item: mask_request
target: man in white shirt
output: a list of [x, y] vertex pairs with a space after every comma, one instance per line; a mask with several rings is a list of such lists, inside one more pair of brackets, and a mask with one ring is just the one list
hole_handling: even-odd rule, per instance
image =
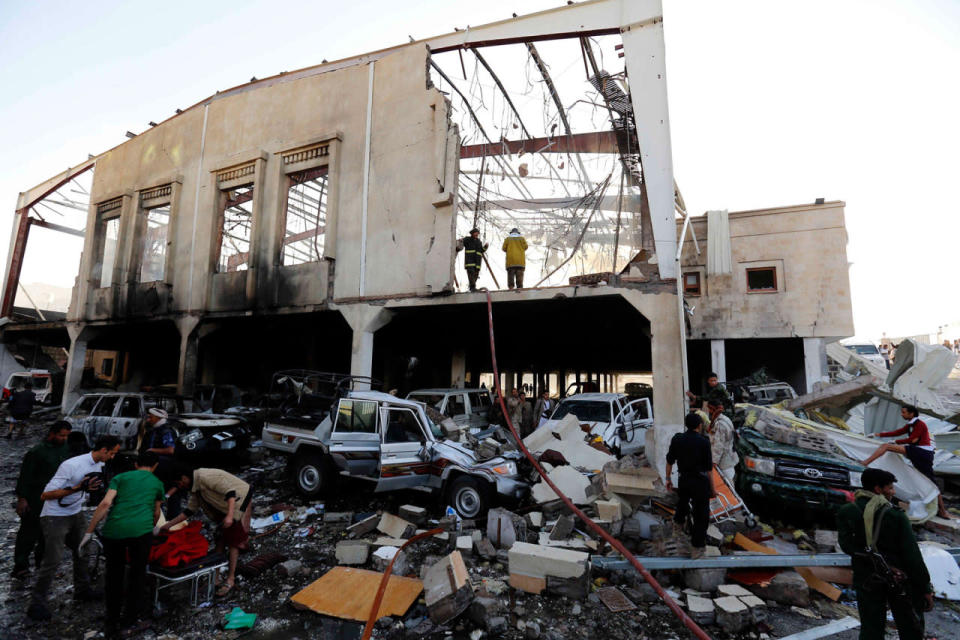
[[44, 504], [39, 517], [45, 544], [44, 558], [32, 593], [27, 615], [34, 620], [48, 620], [52, 617], [46, 602], [49, 589], [63, 555], [64, 547], [71, 548], [73, 559], [74, 587], [74, 599], [90, 600], [102, 597], [102, 592], [98, 593], [91, 586], [85, 563], [81, 560], [79, 545], [86, 528], [86, 519], [81, 511], [86, 492], [98, 490], [102, 485], [101, 473], [105, 462], [111, 460], [120, 449], [120, 440], [114, 436], [104, 436], [97, 440], [94, 450], [89, 453], [67, 459], [60, 465], [41, 495]]

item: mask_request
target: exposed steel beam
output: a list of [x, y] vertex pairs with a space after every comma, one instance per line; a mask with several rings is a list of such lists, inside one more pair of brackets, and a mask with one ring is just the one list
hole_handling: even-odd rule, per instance
[[522, 152], [533, 153], [619, 153], [615, 132], [610, 131], [595, 132], [536, 138], [469, 145], [463, 145], [460, 149], [460, 158], [475, 158], [487, 155], [499, 155], [514, 154]]
[[24, 208], [17, 211], [20, 218], [18, 223], [15, 242], [8, 262], [8, 275], [0, 308], [0, 317], [11, 317], [15, 296], [19, 283], [30, 226], [33, 221], [29, 216], [29, 209]]
[[86, 233], [84, 231], [38, 219], [31, 219], [31, 224], [52, 230], [84, 238]]

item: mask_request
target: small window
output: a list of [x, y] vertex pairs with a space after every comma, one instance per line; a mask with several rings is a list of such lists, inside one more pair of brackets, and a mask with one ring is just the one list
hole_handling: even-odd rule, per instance
[[140, 418], [142, 414], [139, 397], [127, 397], [122, 400], [119, 416], [125, 418]]
[[104, 396], [91, 415], [100, 417], [111, 416], [119, 400], [119, 396]]
[[463, 395], [457, 394], [449, 397], [447, 404], [446, 414], [451, 417], [460, 416], [466, 414], [465, 401]]
[[700, 272], [688, 272], [683, 274], [684, 294], [691, 296], [701, 296], [701, 287]]
[[252, 231], [252, 205], [254, 188], [251, 184], [223, 191], [222, 195], [221, 216], [221, 231], [218, 261], [218, 272], [223, 273], [244, 270], [248, 269], [250, 243]]
[[351, 432], [376, 433], [377, 402], [344, 399], [340, 401], [335, 430], [339, 432]]
[[101, 270], [100, 287], [110, 287], [113, 281], [114, 269], [117, 259], [117, 253], [119, 234], [120, 218], [119, 216], [102, 220], [102, 231], [103, 235], [101, 261]]
[[71, 413], [71, 417], [84, 417], [89, 415], [100, 398], [102, 396], [94, 395], [92, 396], [85, 396], [79, 403]]
[[293, 265], [319, 261], [323, 257], [328, 191], [327, 167], [325, 166], [288, 175], [288, 186], [285, 216], [285, 229], [281, 254], [281, 264], [286, 265]]
[[408, 409], [390, 408], [387, 412], [387, 425], [384, 434], [384, 443], [426, 442], [426, 437], [415, 414]]
[[761, 268], [750, 268], [746, 269], [747, 287], [747, 292], [773, 292], [777, 291], [776, 267], [763, 267]]
[[139, 282], [146, 282], [163, 281], [165, 277], [166, 260], [168, 241], [168, 232], [170, 220], [170, 209], [169, 204], [144, 211], [145, 219], [145, 225]]
[[113, 375], [114, 362], [114, 358], [104, 358], [101, 364], [101, 373], [103, 376], [110, 377]]

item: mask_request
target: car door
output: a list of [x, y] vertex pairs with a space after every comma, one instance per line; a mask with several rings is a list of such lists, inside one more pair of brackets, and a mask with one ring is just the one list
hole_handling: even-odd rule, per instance
[[90, 395], [85, 395], [78, 399], [66, 416], [66, 420], [71, 423], [74, 432], [83, 434], [86, 438], [88, 442], [88, 446], [92, 446], [94, 438], [90, 432], [95, 422], [91, 415], [101, 397], [98, 393]]
[[134, 395], [122, 397], [115, 411], [115, 416], [111, 422], [110, 434], [119, 437], [124, 443], [124, 449], [136, 449], [139, 434], [139, 430], [144, 412], [141, 397]]
[[388, 491], [425, 485], [429, 481], [431, 467], [427, 445], [428, 443], [424, 426], [416, 412], [406, 407], [383, 406], [380, 411], [383, 439], [380, 449], [380, 476], [376, 491]]
[[88, 441], [95, 443], [98, 438], [107, 435], [111, 435], [111, 424], [114, 418], [114, 412], [120, 400], [120, 396], [116, 395], [103, 395], [88, 419]]
[[468, 413], [468, 407], [465, 393], [454, 393], [447, 396], [444, 414], [451, 418], [461, 427], [470, 427], [470, 417]]
[[[622, 407], [615, 421], [615, 425], [621, 434], [626, 433], [626, 438], [622, 437], [624, 451], [643, 447], [645, 429], [653, 425], [652, 409], [648, 398], [638, 398], [628, 403]], [[623, 431], [619, 430], [622, 425]]]
[[345, 398], [338, 401], [335, 423], [331, 435], [329, 451], [341, 468], [347, 471], [349, 475], [374, 480], [378, 479], [379, 460], [381, 440], [378, 424], [378, 402], [369, 400]]
[[469, 402], [469, 424], [471, 428], [483, 429], [489, 425], [489, 419], [490, 401], [489, 396], [484, 392], [472, 392], [467, 395]]

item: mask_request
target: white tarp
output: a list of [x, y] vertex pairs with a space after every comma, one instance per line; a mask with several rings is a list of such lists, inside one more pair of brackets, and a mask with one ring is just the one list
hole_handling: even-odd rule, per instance
[[950, 375], [958, 356], [941, 345], [924, 345], [908, 338], [898, 345], [895, 355], [895, 360], [886, 383], [896, 398], [942, 415], [948, 413], [934, 390]]
[[960, 601], [960, 568], [952, 555], [942, 546], [933, 542], [923, 541], [918, 544], [925, 564], [929, 572], [933, 591], [935, 597], [955, 601]]

